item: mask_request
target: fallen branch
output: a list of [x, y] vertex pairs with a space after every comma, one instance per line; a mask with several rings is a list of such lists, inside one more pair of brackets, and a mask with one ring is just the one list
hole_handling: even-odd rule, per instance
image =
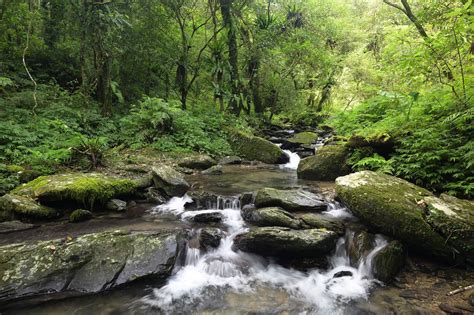
[[451, 296], [456, 294], [464, 292], [468, 290], [474, 289], [474, 284], [472, 285], [471, 285], [464, 287], [459, 288], [455, 290], [451, 291], [448, 294], [447, 292], [447, 296]]

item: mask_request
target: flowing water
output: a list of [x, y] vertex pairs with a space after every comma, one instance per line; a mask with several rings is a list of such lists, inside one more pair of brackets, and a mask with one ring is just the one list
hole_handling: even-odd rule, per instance
[[[147, 312], [153, 311], [169, 314], [199, 312], [227, 311], [231, 313], [244, 313], [248, 311], [248, 305], [230, 305], [226, 300], [229, 295], [246, 295], [264, 291], [267, 296], [260, 296], [261, 303], [268, 298], [272, 299], [276, 291], [286, 296], [284, 305], [279, 305], [273, 310], [311, 314], [343, 314], [347, 305], [354, 300], [367, 298], [372, 287], [378, 283], [372, 277], [371, 260], [375, 253], [387, 244], [383, 237], [377, 236], [375, 249], [361, 260], [357, 268], [351, 267], [345, 248], [345, 238], [340, 238], [334, 253], [329, 259], [331, 267], [326, 270], [315, 269], [303, 272], [283, 267], [264, 258], [233, 250], [232, 246], [235, 236], [246, 231], [247, 227], [240, 214], [239, 200], [235, 198], [219, 198], [212, 209], [197, 211], [185, 211], [184, 205], [191, 200], [186, 196], [182, 198], [173, 198], [168, 204], [159, 206], [152, 210], [154, 214], [172, 213], [179, 216], [181, 220], [189, 220], [194, 216], [201, 213], [218, 212], [223, 215], [225, 235], [217, 249], [206, 252], [198, 248], [188, 247], [184, 266], [178, 268], [176, 273], [164, 286], [154, 289], [152, 293], [134, 303], [134, 308]], [[348, 210], [333, 202], [326, 214], [332, 216], [346, 218], [351, 216]], [[342, 271], [349, 272], [353, 276], [333, 277]], [[260, 309], [265, 314], [271, 310]]]

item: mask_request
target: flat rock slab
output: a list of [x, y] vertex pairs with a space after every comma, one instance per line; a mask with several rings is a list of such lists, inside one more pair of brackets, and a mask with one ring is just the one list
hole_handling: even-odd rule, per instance
[[255, 205], [257, 208], [264, 207], [280, 207], [288, 211], [323, 211], [327, 209], [327, 204], [323, 198], [313, 193], [299, 189], [287, 190], [282, 190], [271, 188], [265, 188], [257, 191], [255, 199]]
[[141, 278], [162, 278], [170, 275], [178, 255], [184, 243], [181, 233], [175, 232], [127, 234], [119, 231], [90, 234], [70, 240], [61, 239], [31, 243], [12, 244], [0, 247], [0, 304], [24, 298], [35, 297], [46, 294], [61, 293], [67, 295], [77, 295], [95, 293], [109, 289]]
[[26, 230], [36, 227], [35, 225], [27, 223], [24, 223], [20, 221], [14, 220], [16, 221], [8, 221], [0, 223], [0, 233], [7, 233]]

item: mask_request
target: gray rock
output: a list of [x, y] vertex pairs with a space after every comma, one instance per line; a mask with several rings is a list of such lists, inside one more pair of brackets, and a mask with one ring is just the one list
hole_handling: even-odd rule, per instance
[[374, 247], [375, 243], [375, 236], [364, 231], [360, 231], [356, 232], [350, 232], [346, 234], [345, 239], [345, 243], [346, 251], [348, 255], [350, 262], [352, 266], [357, 267], [361, 259], [362, 258], [367, 256], [371, 252]]
[[153, 179], [155, 187], [171, 197], [176, 196], [181, 197], [189, 190], [190, 186], [182, 174], [178, 172], [171, 167], [167, 165], [163, 165], [159, 166], [156, 166], [152, 168]]
[[288, 228], [278, 227], [260, 227], [253, 228], [248, 232], [238, 235], [234, 241], [234, 247], [240, 250], [257, 254], [264, 256], [269, 256], [281, 258], [308, 258], [323, 257], [332, 251], [336, 244], [338, 237], [336, 233], [330, 231], [319, 229], [297, 230], [292, 230]]
[[282, 151], [279, 147], [269, 141], [262, 138], [236, 131], [235, 130], [230, 137], [230, 143], [234, 152], [248, 160], [255, 160], [270, 164], [286, 164], [289, 160], [289, 156]]
[[206, 155], [197, 155], [195, 156], [187, 157], [181, 160], [178, 164], [181, 167], [192, 169], [204, 170], [209, 168], [217, 164], [215, 160], [210, 157]]
[[219, 175], [223, 174], [223, 169], [221, 165], [215, 165], [201, 172], [201, 174], [206, 175]]
[[339, 177], [350, 173], [350, 169], [346, 162], [349, 152], [343, 145], [330, 145], [321, 147], [317, 150], [315, 155], [305, 158], [301, 160], [297, 170], [298, 178], [313, 180], [328, 181], [332, 181]]
[[60, 214], [57, 210], [44, 206], [40, 204], [30, 197], [20, 195], [6, 194], [0, 198], [0, 221], [15, 219], [26, 220], [44, 220], [56, 218], [60, 216]]
[[307, 213], [300, 216], [299, 217], [305, 224], [313, 228], [324, 228], [337, 233], [341, 235], [345, 233], [345, 227], [342, 221], [338, 220], [339, 219], [329, 217], [321, 214], [313, 213]]
[[74, 223], [83, 222], [91, 219], [93, 216], [92, 212], [82, 209], [76, 209], [78, 210], [74, 210], [69, 217], [69, 222]]
[[255, 202], [255, 207], [281, 207], [288, 211], [323, 211], [327, 209], [327, 205], [321, 197], [313, 193], [302, 190], [280, 190], [272, 188], [265, 188], [260, 190], [256, 193]]
[[380, 250], [374, 255], [372, 263], [374, 277], [384, 282], [390, 282], [397, 275], [404, 265], [405, 261], [405, 255], [402, 244], [397, 241], [392, 241], [386, 246]]
[[160, 192], [159, 190], [153, 187], [148, 187], [150, 188], [147, 188], [145, 193], [145, 197], [147, 201], [152, 203], [161, 204], [165, 203], [167, 200]]
[[207, 227], [200, 230], [199, 237], [199, 242], [202, 247], [207, 248], [217, 248], [220, 244], [220, 242], [223, 236], [223, 232], [220, 229], [216, 228], [211, 228]]
[[192, 217], [192, 221], [198, 223], [217, 223], [222, 222], [223, 217], [221, 213], [217, 212], [211, 212], [209, 213], [201, 213], [196, 215]]
[[244, 208], [242, 211], [242, 215], [245, 221], [258, 226], [275, 226], [286, 227], [294, 229], [298, 229], [302, 228], [302, 222], [290, 213], [278, 207], [270, 207], [266, 208], [258, 208], [260, 209]]
[[220, 159], [218, 164], [223, 165], [238, 165], [243, 163], [241, 162], [243, 162], [241, 158], [237, 156], [226, 156], [221, 159]]
[[106, 207], [108, 210], [120, 212], [125, 211], [127, 207], [127, 203], [126, 202], [119, 199], [112, 199], [107, 203]]
[[9, 245], [0, 247], [0, 280], [0, 302], [4, 303], [22, 298], [37, 296], [46, 292], [50, 296], [55, 293], [67, 292], [69, 294], [80, 295], [100, 292], [138, 279], [149, 278], [162, 278], [170, 275], [179, 252], [184, 244], [181, 233], [167, 232], [128, 234], [120, 232], [102, 232], [79, 237], [67, 243], [62, 239]]

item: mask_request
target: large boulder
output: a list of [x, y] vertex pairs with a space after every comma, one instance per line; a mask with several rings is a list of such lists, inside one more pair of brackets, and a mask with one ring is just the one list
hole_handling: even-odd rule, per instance
[[99, 173], [69, 173], [67, 174], [61, 174], [45, 176], [41, 176], [30, 182], [18, 187], [12, 191], [12, 194], [27, 196], [36, 199], [45, 204], [61, 202], [72, 202], [92, 209], [96, 204], [104, 205], [109, 200], [115, 197], [128, 196], [132, 195], [136, 192], [137, 186], [136, 182], [132, 180], [104, 175]]
[[249, 160], [255, 160], [263, 162], [269, 164], [283, 164], [289, 162], [289, 156], [282, 151], [279, 147], [269, 141], [262, 138], [250, 135], [245, 134], [241, 132], [236, 131], [232, 132], [230, 142], [234, 151], [240, 156]]
[[299, 216], [299, 217], [303, 222], [306, 225], [312, 228], [326, 229], [337, 233], [341, 235], [345, 234], [345, 227], [342, 221], [336, 218], [333, 218], [322, 214], [314, 213], [306, 213]]
[[328, 145], [322, 147], [316, 151], [315, 155], [305, 158], [301, 160], [297, 170], [298, 177], [304, 179], [326, 181], [332, 181], [339, 177], [350, 173], [350, 169], [346, 162], [349, 153], [348, 152], [344, 145]]
[[338, 237], [336, 233], [322, 229], [294, 230], [282, 227], [259, 227], [250, 229], [250, 231], [239, 235], [234, 239], [234, 247], [240, 250], [253, 253], [264, 256], [269, 256], [283, 258], [312, 258], [325, 256], [333, 250], [336, 244]]
[[317, 134], [313, 132], [302, 132], [294, 134], [291, 138], [290, 138], [283, 142], [281, 148], [285, 150], [288, 149], [292, 149], [300, 147], [302, 145], [310, 146], [312, 144], [316, 142], [318, 138], [318, 134]]
[[363, 171], [336, 179], [336, 192], [353, 213], [366, 223], [373, 230], [390, 236], [403, 242], [408, 248], [426, 255], [452, 260], [454, 256], [460, 259], [467, 259], [471, 264], [474, 260], [474, 231], [474, 210], [472, 201], [464, 201], [451, 197], [437, 198], [427, 190], [395, 177], [369, 171]]
[[381, 281], [386, 282], [390, 282], [397, 275], [404, 265], [405, 261], [405, 254], [401, 243], [397, 241], [392, 241], [387, 245], [383, 248], [378, 251], [374, 256], [372, 261], [372, 265], [374, 277]]
[[127, 234], [119, 232], [105, 232], [82, 236], [69, 242], [62, 239], [9, 245], [0, 247], [0, 290], [0, 301], [4, 306], [6, 302], [23, 298], [56, 293], [61, 293], [65, 295], [78, 295], [95, 293], [115, 287], [138, 279], [149, 278], [162, 278], [170, 275], [179, 252], [183, 245], [183, 239], [180, 233], [165, 232], [132, 234]]
[[254, 202], [256, 207], [281, 207], [288, 211], [323, 211], [327, 209], [327, 205], [324, 200], [324, 199], [317, 195], [310, 192], [299, 189], [287, 190], [282, 190], [271, 188], [264, 188], [258, 191], [257, 191]]
[[155, 187], [157, 188], [167, 195], [171, 197], [175, 196], [180, 197], [184, 195], [188, 191], [190, 187], [189, 183], [185, 180], [183, 175], [171, 167], [167, 165], [160, 165], [152, 168], [153, 179]]
[[267, 208], [261, 208], [257, 209], [249, 208], [244, 208], [242, 211], [242, 215], [245, 221], [258, 226], [275, 226], [286, 227], [295, 229], [299, 229], [303, 226], [302, 222], [290, 213], [278, 207], [269, 207]]
[[6, 221], [12, 219], [17, 219], [29, 221], [34, 220], [45, 220], [55, 218], [61, 215], [57, 210], [41, 205], [30, 197], [20, 195], [6, 194], [0, 198], [0, 221]]
[[209, 168], [217, 164], [217, 162], [212, 158], [206, 155], [194, 155], [196, 156], [187, 157], [178, 162], [178, 165], [181, 167], [192, 169], [204, 170]]

